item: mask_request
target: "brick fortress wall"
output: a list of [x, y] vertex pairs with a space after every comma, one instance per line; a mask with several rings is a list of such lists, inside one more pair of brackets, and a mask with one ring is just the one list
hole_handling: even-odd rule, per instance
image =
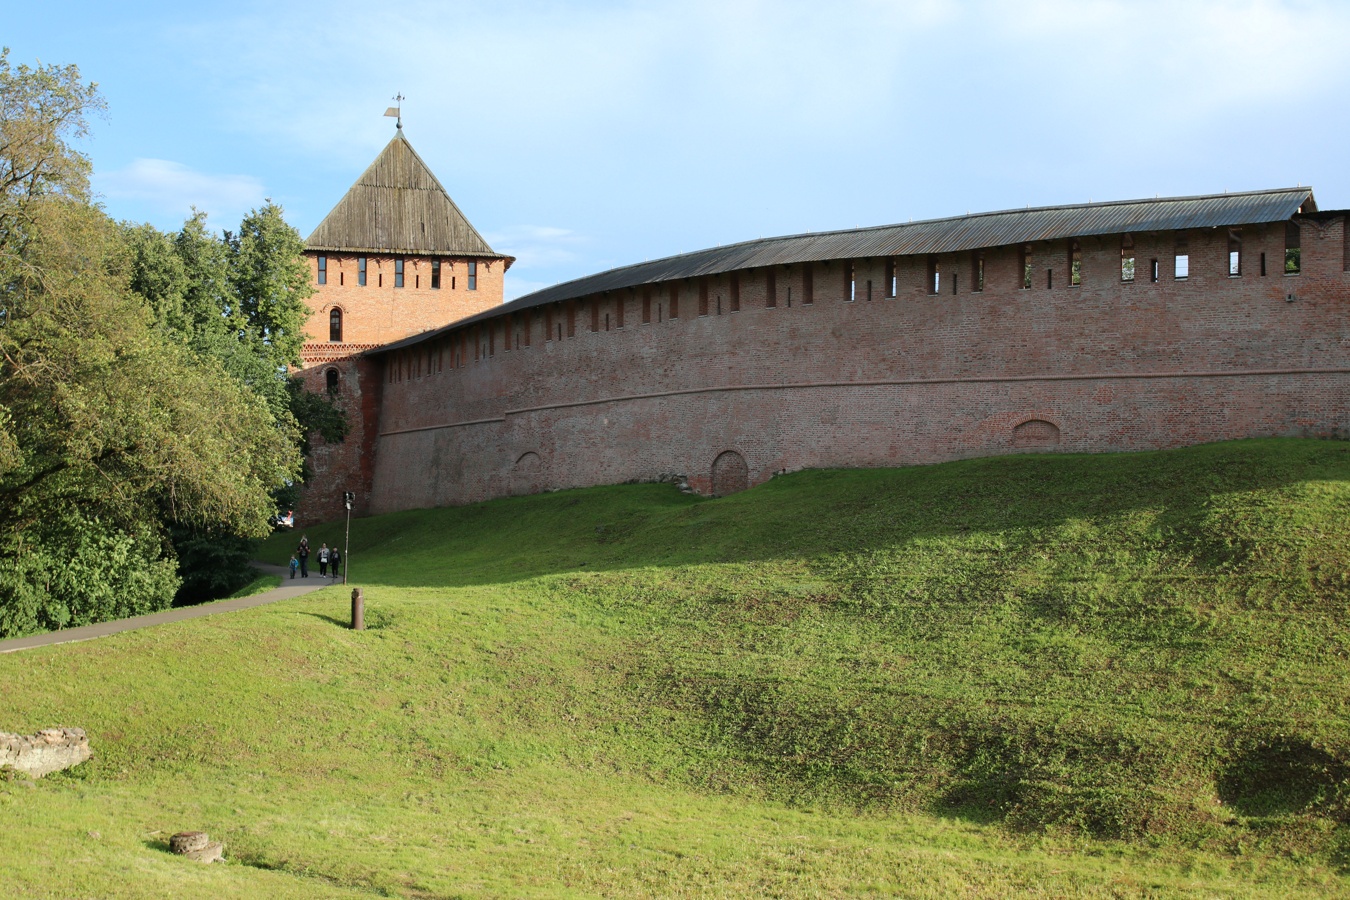
[[296, 526], [342, 518], [345, 514], [343, 493], [350, 490], [357, 494], [352, 514], [360, 516], [368, 513], [376, 450], [377, 428], [383, 383], [381, 366], [374, 360], [357, 355], [306, 369], [298, 373], [307, 390], [317, 393], [328, 391], [329, 371], [337, 373], [334, 395], [339, 406], [347, 413], [349, 432], [344, 442], [328, 444], [316, 435], [311, 435], [311, 476], [302, 488]]
[[[368, 377], [380, 377], [382, 400], [362, 408], [379, 415], [370, 487], [369, 512], [470, 502], [502, 495], [686, 474], [697, 490], [727, 492], [802, 467], [906, 465], [1012, 452], [1141, 450], [1260, 435], [1343, 434], [1350, 424], [1350, 296], [1343, 216], [1301, 217], [1302, 273], [1284, 276], [1285, 223], [1243, 227], [1241, 276], [1229, 277], [1227, 228], [1131, 235], [1137, 274], [1133, 283], [1121, 282], [1121, 235], [1080, 238], [1082, 285], [1070, 286], [1070, 243], [1062, 240], [983, 250], [985, 286], [975, 292], [975, 254], [847, 260], [759, 269], [614, 292], [498, 317], [400, 351], [372, 354]], [[1190, 275], [1178, 281], [1173, 270], [1178, 237], [1186, 239]], [[1032, 273], [1030, 289], [1022, 288], [1024, 251]], [[891, 298], [886, 274], [893, 262], [898, 292]], [[939, 292], [930, 294], [933, 266], [940, 275]], [[1151, 260], [1159, 262], [1159, 280], [1151, 281]]]
[[[343, 491], [356, 492], [355, 515], [364, 514], [369, 504], [382, 382], [380, 362], [358, 355], [384, 344], [472, 315], [502, 303], [506, 260], [478, 259], [475, 288], [469, 289], [468, 257], [441, 257], [441, 287], [432, 287], [432, 256], [404, 256], [404, 287], [396, 287], [394, 256], [367, 256], [367, 284], [358, 284], [358, 255], [310, 252], [308, 257], [317, 292], [309, 301], [312, 312], [305, 327], [308, 339], [301, 349], [305, 369], [299, 373], [308, 391], [328, 391], [329, 371], [337, 373], [335, 396], [347, 415], [351, 430], [345, 442], [330, 445], [312, 434], [310, 463], [313, 475], [303, 488], [300, 503], [301, 519], [313, 522], [345, 516]], [[342, 313], [342, 341], [328, 341], [330, 314], [336, 306]], [[327, 284], [318, 285], [318, 258], [327, 257]]]

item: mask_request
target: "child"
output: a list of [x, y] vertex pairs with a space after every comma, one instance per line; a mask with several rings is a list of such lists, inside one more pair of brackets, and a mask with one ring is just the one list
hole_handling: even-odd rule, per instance
[[296, 577], [299, 566], [299, 562], [296, 556], [292, 555], [289, 562], [290, 576], [293, 580]]

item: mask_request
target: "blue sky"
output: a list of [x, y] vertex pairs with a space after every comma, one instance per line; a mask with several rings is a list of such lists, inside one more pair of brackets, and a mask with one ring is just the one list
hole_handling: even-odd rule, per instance
[[1345, 100], [1350, 94], [1350, 4], [1340, 0], [1091, 0], [755, 2], [402, 2], [387, 11], [372, 3], [244, 2], [225, 4], [47, 2], [9, 11], [3, 36], [13, 62], [74, 63], [102, 89], [110, 108], [84, 147], [95, 163], [95, 185], [111, 215], [174, 229], [195, 204], [226, 228], [268, 196], [283, 205], [291, 222], [306, 236], [391, 137], [394, 120], [381, 117], [395, 91], [403, 92], [406, 135], [495, 249], [520, 258], [508, 275], [508, 296], [619, 265], [751, 238], [1037, 205], [1313, 185], [1322, 208], [1350, 207]]

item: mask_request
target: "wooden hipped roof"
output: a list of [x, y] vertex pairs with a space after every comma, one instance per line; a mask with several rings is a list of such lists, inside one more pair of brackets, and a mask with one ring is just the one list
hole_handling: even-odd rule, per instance
[[400, 130], [307, 239], [307, 249], [321, 251], [471, 256], [500, 258], [463, 214]]

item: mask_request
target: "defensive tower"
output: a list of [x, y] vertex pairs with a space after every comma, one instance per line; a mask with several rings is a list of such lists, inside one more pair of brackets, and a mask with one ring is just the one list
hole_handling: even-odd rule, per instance
[[318, 293], [310, 301], [313, 312], [306, 326], [307, 340], [302, 349], [303, 366], [310, 368], [456, 321], [502, 304], [505, 271], [515, 259], [495, 252], [468, 220], [400, 130], [307, 239], [307, 252]]

